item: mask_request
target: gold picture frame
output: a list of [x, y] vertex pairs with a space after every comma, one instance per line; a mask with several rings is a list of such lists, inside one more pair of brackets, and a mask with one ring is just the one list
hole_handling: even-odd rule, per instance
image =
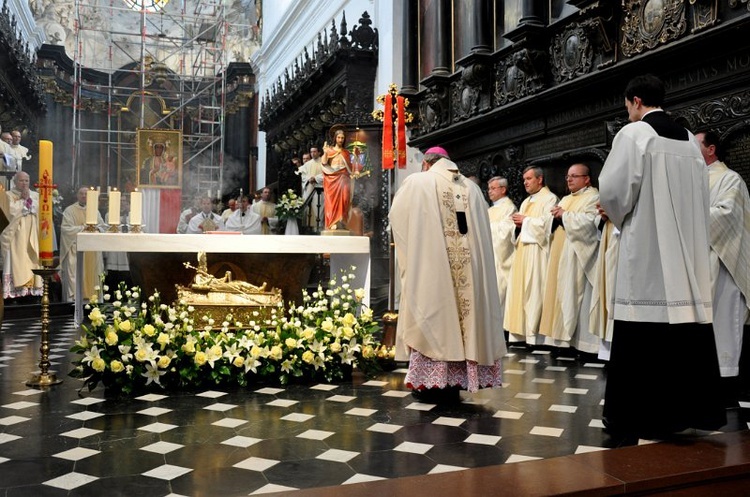
[[182, 153], [182, 133], [178, 130], [150, 129], [137, 129], [136, 152], [137, 183], [138, 187], [174, 189], [182, 187], [183, 160]]

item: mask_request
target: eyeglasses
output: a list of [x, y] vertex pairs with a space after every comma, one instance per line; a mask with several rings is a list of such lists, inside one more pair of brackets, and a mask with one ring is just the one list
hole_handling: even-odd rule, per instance
[[566, 175], [565, 178], [566, 180], [571, 179], [573, 179], [583, 177], [587, 177], [590, 175], [586, 174], [573, 174], [569, 175]]

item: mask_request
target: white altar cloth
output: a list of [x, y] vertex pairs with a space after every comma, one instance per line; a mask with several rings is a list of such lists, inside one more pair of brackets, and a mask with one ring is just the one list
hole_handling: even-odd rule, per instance
[[91, 251], [112, 252], [164, 252], [184, 253], [204, 251], [208, 253], [247, 253], [330, 254], [330, 268], [332, 276], [337, 276], [342, 269], [349, 271], [350, 266], [355, 266], [356, 286], [365, 289], [364, 305], [370, 305], [370, 238], [361, 236], [320, 236], [298, 235], [277, 236], [259, 235], [185, 234], [83, 233], [77, 234], [77, 255], [75, 307], [75, 323], [81, 324], [83, 316], [83, 299], [81, 288], [83, 265], [83, 253]]

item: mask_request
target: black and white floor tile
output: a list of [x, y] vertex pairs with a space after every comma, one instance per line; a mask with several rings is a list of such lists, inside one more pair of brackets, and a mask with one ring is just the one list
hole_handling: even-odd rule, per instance
[[[357, 377], [349, 383], [279, 386], [258, 385], [244, 390], [211, 390], [194, 393], [154, 393], [124, 400], [105, 399], [103, 389], [79, 393], [81, 381], [67, 377], [73, 355], [67, 352], [79, 333], [70, 319], [52, 320], [51, 356], [54, 368], [65, 383], [45, 391], [26, 387], [25, 382], [38, 367], [40, 325], [33, 321], [4, 323], [0, 339], [0, 496], [51, 496], [138, 495], [142, 497], [209, 495], [255, 495], [287, 490], [364, 482], [416, 475], [425, 475], [610, 449], [616, 444], [602, 429], [601, 416], [606, 367], [600, 362], [513, 347], [504, 362], [504, 388], [463, 394], [461, 404], [443, 406], [418, 402], [403, 385], [403, 368], [371, 378]], [[730, 411], [730, 420], [724, 431], [747, 429], [746, 411], [750, 403], [741, 403], [745, 409]]]

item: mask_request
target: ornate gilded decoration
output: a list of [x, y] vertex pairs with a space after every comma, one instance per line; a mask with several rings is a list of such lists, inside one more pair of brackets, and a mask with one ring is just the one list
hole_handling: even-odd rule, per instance
[[480, 112], [480, 108], [481, 96], [483, 92], [488, 72], [487, 67], [483, 64], [471, 64], [462, 70], [460, 80], [451, 84], [451, 94], [453, 115], [452, 119], [454, 123], [468, 118], [475, 115]]
[[593, 64], [593, 49], [590, 42], [588, 30], [586, 25], [575, 23], [563, 32], [555, 36], [551, 47], [552, 69], [555, 79], [558, 83], [575, 78], [590, 72]]
[[545, 53], [539, 50], [525, 48], [498, 62], [496, 72], [495, 97], [498, 105], [502, 105], [526, 96], [534, 94], [544, 87], [544, 74], [547, 64], [547, 58]]
[[729, 7], [734, 8], [735, 8], [742, 5], [743, 4], [747, 4], [747, 10], [750, 11], [750, 1], [746, 0], [729, 0]]
[[623, 0], [624, 17], [622, 27], [621, 51], [624, 56], [629, 57], [641, 53], [678, 38], [685, 33], [687, 25], [685, 11], [685, 4], [683, 0]]
[[267, 308], [275, 307], [283, 304], [282, 292], [277, 287], [267, 291], [267, 283], [257, 286], [247, 282], [233, 280], [231, 271], [227, 271], [223, 277], [219, 278], [209, 273], [207, 267], [207, 257], [205, 252], [199, 252], [197, 257], [199, 266], [194, 266], [189, 263], [184, 264], [186, 268], [195, 270], [196, 274], [192, 284], [186, 287], [177, 284], [177, 291], [178, 299], [195, 307], [200, 315], [204, 315], [218, 322], [222, 322], [228, 314], [232, 314], [235, 320], [244, 323], [259, 320], [258, 316], [265, 315]]
[[695, 33], [716, 24], [718, 20], [717, 13], [717, 0], [690, 0], [693, 21], [692, 26], [691, 33]]

